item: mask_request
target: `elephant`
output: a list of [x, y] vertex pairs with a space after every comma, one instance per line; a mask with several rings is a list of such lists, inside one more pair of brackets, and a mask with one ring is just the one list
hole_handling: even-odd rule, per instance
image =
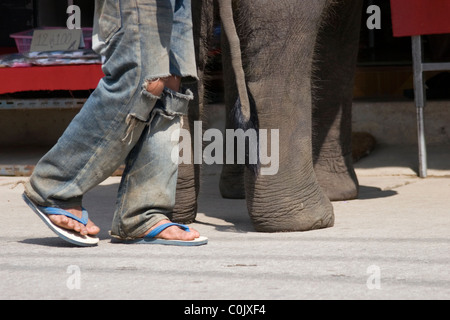
[[[240, 198], [245, 197], [249, 214], [255, 230], [259, 232], [283, 232], [304, 231], [332, 227], [335, 219], [331, 201], [357, 198], [359, 187], [352, 160], [351, 135], [351, 111], [362, 7], [362, 0], [240, 0], [193, 0], [194, 39], [196, 47], [199, 81], [191, 86], [197, 97], [189, 108], [189, 114], [184, 120], [184, 128], [193, 134], [195, 121], [202, 119], [205, 102], [205, 87], [203, 81], [207, 75], [208, 48], [213, 28], [215, 10], [226, 2], [232, 3], [233, 10], [231, 19], [235, 22], [235, 34], [225, 29], [222, 46], [224, 67], [225, 101], [228, 116], [226, 122], [227, 128], [248, 128], [257, 123], [257, 129], [277, 129], [279, 133], [279, 161], [277, 174], [262, 175], [250, 165], [224, 164], [220, 182], [221, 195], [227, 198]], [[179, 169], [175, 208], [171, 220], [182, 223], [191, 223], [195, 220], [197, 211], [197, 199], [200, 188], [200, 165], [180, 164]], [[240, 82], [240, 73], [228, 66], [241, 64], [245, 83]], [[236, 39], [239, 46], [241, 61], [236, 61]], [[229, 18], [230, 13], [221, 12], [222, 20]]]

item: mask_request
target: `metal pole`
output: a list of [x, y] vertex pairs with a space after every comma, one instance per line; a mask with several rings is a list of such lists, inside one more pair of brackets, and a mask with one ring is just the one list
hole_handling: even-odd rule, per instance
[[412, 54], [413, 58], [414, 80], [415, 104], [416, 104], [417, 120], [418, 145], [419, 159], [419, 175], [422, 179], [427, 177], [427, 156], [424, 125], [424, 110], [426, 103], [426, 97], [423, 74], [422, 44], [421, 36], [412, 36]]

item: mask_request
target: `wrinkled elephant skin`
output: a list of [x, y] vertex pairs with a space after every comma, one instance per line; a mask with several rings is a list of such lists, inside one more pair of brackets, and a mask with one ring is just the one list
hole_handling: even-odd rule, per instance
[[[265, 232], [303, 231], [334, 226], [334, 215], [330, 200], [348, 199], [357, 197], [358, 184], [351, 159], [351, 105], [354, 73], [358, 44], [360, 15], [362, 1], [336, 0], [283, 1], [277, 0], [248, 0], [234, 2], [234, 18], [241, 43], [243, 63], [247, 85], [256, 107], [252, 112], [257, 119], [259, 129], [277, 129], [279, 133], [279, 164], [277, 174], [271, 175], [256, 174], [244, 166], [234, 165], [224, 165], [220, 186], [223, 196], [231, 198], [242, 198], [244, 189], [249, 213], [256, 231]], [[196, 199], [199, 188], [199, 167], [194, 165], [182, 165], [180, 169], [177, 199], [173, 220], [188, 223], [196, 218]], [[207, 44], [211, 34], [214, 2], [210, 0], [193, 0], [195, 41], [197, 45], [197, 55], [200, 78], [204, 75], [206, 66]], [[224, 40], [223, 51], [225, 91], [227, 111], [231, 112], [238, 96], [234, 74], [230, 69], [229, 41]], [[189, 120], [185, 119], [185, 128], [192, 130], [193, 120], [202, 118], [204, 88], [201, 82], [195, 88], [200, 98], [192, 106]], [[234, 128], [236, 124], [231, 118], [227, 120], [227, 128]]]

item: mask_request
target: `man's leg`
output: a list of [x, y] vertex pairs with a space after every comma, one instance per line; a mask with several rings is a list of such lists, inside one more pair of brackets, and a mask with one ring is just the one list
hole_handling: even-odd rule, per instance
[[[175, 92], [179, 85], [179, 78], [167, 76], [169, 72], [169, 57], [166, 62], [160, 59], [157, 61], [153, 58], [162, 56], [143, 46], [149, 41], [141, 41], [142, 34], [155, 35], [151, 33], [158, 29], [156, 36], [170, 38], [171, 34], [165, 33], [161, 30], [137, 21], [157, 21], [151, 17], [156, 12], [141, 12], [144, 16], [137, 18], [139, 13], [133, 5], [121, 1], [121, 9], [129, 14], [116, 14], [112, 5], [104, 8], [112, 11], [103, 17], [126, 17], [127, 21], [120, 21], [121, 26], [100, 51], [107, 57], [102, 69], [106, 75], [79, 114], [72, 122], [57, 144], [40, 162], [26, 188], [26, 193], [33, 202], [45, 206], [59, 207], [80, 216], [82, 196], [109, 176], [128, 157], [128, 167], [131, 173], [139, 167], [136, 163], [148, 163], [146, 159], [147, 153], [138, 156], [136, 152], [145, 140], [143, 136], [150, 136], [146, 127], [151, 112], [158, 101], [161, 87], [172, 87], [171, 97], [179, 95]], [[50, 217], [54, 223], [63, 227], [90, 234], [98, 234], [98, 228], [90, 221], [85, 228], [71, 219], [59, 216]], [[140, 231], [144, 234], [155, 227], [154, 223], [163, 223], [166, 218], [156, 207], [149, 210], [150, 218], [145, 223], [146, 227]], [[163, 232], [159, 236], [182, 240], [193, 236], [197, 237], [198, 233], [194, 230], [189, 234], [172, 226]], [[153, 119], [164, 118], [164, 108], [157, 108], [163, 110]], [[148, 0], [149, 6], [144, 7], [149, 10], [153, 10], [154, 1]], [[173, 196], [162, 206], [170, 208]], [[143, 206], [149, 203], [148, 199], [140, 199]], [[137, 211], [126, 211], [127, 215], [136, 215]], [[137, 227], [128, 221], [127, 226], [132, 229]], [[99, 28], [107, 33], [110, 28]], [[169, 118], [178, 118], [172, 115], [168, 114]], [[176, 170], [171, 173], [176, 178]], [[134, 230], [134, 236], [139, 233]], [[128, 191], [123, 194], [128, 196]]]
[[[100, 1], [95, 3], [97, 17], [95, 23], [101, 45], [97, 48], [105, 57], [103, 68], [105, 75], [78, 115], [74, 119], [58, 142], [41, 160], [36, 167], [30, 181], [26, 184], [25, 193], [36, 204], [49, 207], [58, 207], [81, 217], [82, 198], [85, 193], [108, 177], [122, 164], [141, 134], [158, 97], [142, 94], [142, 88], [141, 49], [137, 11], [135, 7], [126, 2]], [[64, 228], [76, 230], [83, 234], [96, 234], [99, 230], [90, 220], [86, 227], [66, 216], [49, 216], [53, 223]], [[121, 11], [129, 13], [121, 15]]]
[[[175, 197], [178, 168], [178, 163], [172, 160], [172, 154], [178, 154], [178, 136], [181, 125], [181, 117], [186, 114], [189, 101], [193, 98], [192, 92], [188, 91], [182, 93], [174, 91], [167, 87], [152, 112], [149, 124], [144, 130], [135, 146], [128, 156], [124, 173], [119, 189], [119, 196], [111, 233], [115, 237], [122, 239], [134, 239], [139, 238], [146, 234], [159, 223], [168, 222], [167, 216], [172, 213], [175, 202]], [[173, 229], [177, 234], [181, 233], [187, 236], [185, 232], [175, 227]], [[154, 87], [158, 83], [149, 83], [148, 88]], [[190, 237], [196, 234], [190, 233]], [[148, 91], [152, 94], [157, 92]]]
[[[180, 122], [183, 115], [187, 114], [188, 102], [193, 96], [189, 91], [180, 93], [181, 77], [197, 78], [193, 41], [192, 28], [191, 5], [190, 0], [171, 0], [160, 5], [158, 20], [169, 23], [172, 18], [172, 28], [165, 29], [158, 26], [160, 43], [170, 43], [170, 61], [169, 76], [147, 82], [146, 89], [152, 95], [159, 95], [164, 85], [165, 89], [160, 102], [156, 105], [151, 117], [149, 131], [144, 133], [135, 148], [128, 159], [126, 173], [122, 181], [119, 193], [119, 201], [112, 228], [112, 234], [120, 238], [139, 238], [144, 236], [157, 226], [169, 222], [166, 216], [171, 214], [174, 208], [178, 165], [172, 161], [172, 153], [178, 150], [178, 140], [175, 134], [180, 127]], [[192, 240], [200, 236], [197, 231], [186, 232], [177, 227], [170, 227], [160, 233], [159, 237], [169, 240]], [[155, 60], [156, 54], [151, 53], [155, 42], [145, 41], [150, 46], [143, 52], [148, 53], [145, 60], [148, 71], [148, 79], [154, 79], [155, 74], [160, 75], [165, 72], [154, 72], [162, 66], [160, 61]], [[153, 9], [149, 6], [141, 11], [141, 34], [147, 34], [146, 27], [152, 28]]]

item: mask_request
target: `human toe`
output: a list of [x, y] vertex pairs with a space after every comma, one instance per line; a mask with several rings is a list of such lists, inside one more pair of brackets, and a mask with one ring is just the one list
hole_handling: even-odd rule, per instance
[[94, 224], [90, 219], [87, 225], [86, 224], [87, 233], [90, 235], [96, 235], [100, 232], [100, 228]]

